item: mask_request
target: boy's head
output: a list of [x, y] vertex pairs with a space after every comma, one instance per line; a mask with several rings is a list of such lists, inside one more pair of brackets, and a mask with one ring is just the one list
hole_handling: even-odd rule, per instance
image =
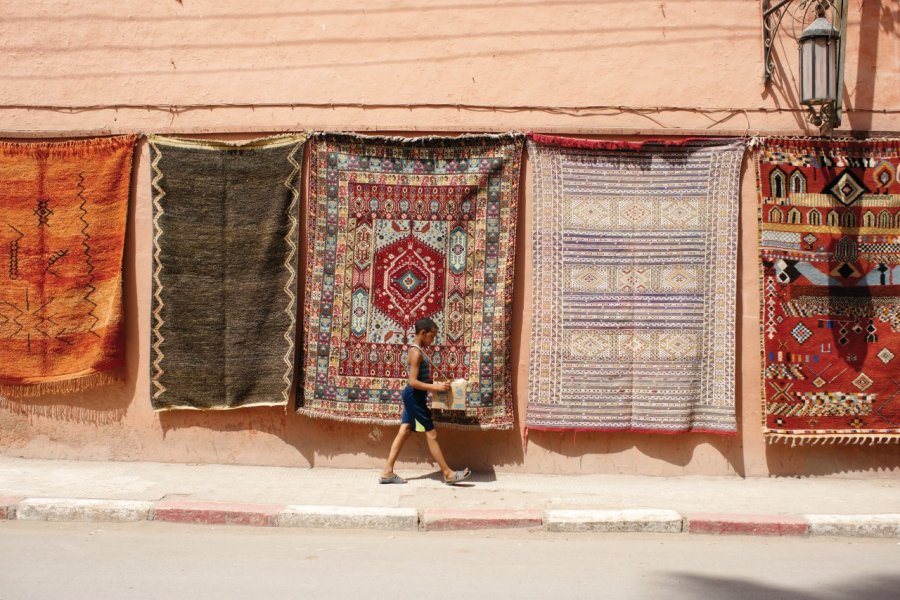
[[432, 331], [437, 332], [437, 325], [432, 319], [425, 317], [426, 318], [421, 318], [416, 321], [414, 326], [416, 335], [422, 332], [428, 332]]

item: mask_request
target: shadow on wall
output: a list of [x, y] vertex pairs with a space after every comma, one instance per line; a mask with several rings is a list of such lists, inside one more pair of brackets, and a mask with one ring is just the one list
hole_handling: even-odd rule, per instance
[[129, 376], [129, 383], [117, 383], [97, 389], [64, 395], [20, 398], [12, 398], [0, 397], [0, 409], [22, 416], [47, 418], [62, 422], [98, 425], [108, 425], [121, 422], [126, 415], [130, 399], [133, 394], [134, 378]]
[[[386, 459], [398, 427], [393, 425], [362, 424], [310, 418], [297, 414], [290, 408], [286, 414], [283, 407], [256, 407], [222, 411], [192, 411], [176, 410], [157, 413], [164, 435], [182, 429], [201, 428], [218, 432], [247, 432], [251, 437], [261, 433], [278, 437], [298, 451], [308, 466], [315, 467], [317, 457], [339, 467], [340, 457], [366, 456], [376, 463]], [[492, 472], [495, 466], [523, 464], [524, 456], [520, 437], [517, 430], [505, 431], [468, 431], [443, 428], [438, 425], [440, 444], [451, 465], [467, 466], [482, 473]], [[400, 457], [400, 461], [431, 462], [424, 436], [414, 435], [407, 443]]]
[[[879, 51], [878, 38], [879, 29], [895, 35], [900, 27], [900, 8], [896, 3], [863, 1], [860, 12], [859, 46], [857, 56], [856, 79], [852, 97], [845, 81], [844, 94], [845, 107], [857, 109], [872, 109], [876, 106], [874, 102], [876, 77], [875, 72]], [[851, 113], [844, 119], [851, 129], [864, 131], [870, 129], [872, 125], [873, 113]]]
[[874, 445], [864, 444], [857, 445], [835, 444], [808, 446], [807, 445], [791, 447], [790, 443], [786, 444], [779, 443], [766, 446], [766, 462], [771, 476], [785, 476], [790, 477], [850, 474], [857, 472], [885, 471], [885, 472], [900, 470], [900, 443]]
[[[660, 469], [664, 470], [665, 465], [684, 467], [692, 461], [699, 447], [706, 445], [710, 446], [726, 461], [735, 474], [743, 477], [745, 473], [741, 439], [737, 436], [725, 436], [709, 434], [689, 434], [667, 435], [620, 432], [558, 432], [528, 431], [528, 442], [544, 449], [548, 452], [568, 457], [584, 457], [591, 454], [606, 455], [615, 455], [634, 449], [646, 456], [660, 461]], [[634, 468], [623, 464], [621, 471], [636, 474]]]

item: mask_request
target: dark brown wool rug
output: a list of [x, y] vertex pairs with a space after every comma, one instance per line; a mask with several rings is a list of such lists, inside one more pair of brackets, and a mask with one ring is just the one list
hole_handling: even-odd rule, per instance
[[299, 184], [305, 135], [290, 135], [238, 144], [151, 136], [154, 229], [151, 372], [153, 409], [224, 409], [287, 404], [293, 376], [297, 277]]

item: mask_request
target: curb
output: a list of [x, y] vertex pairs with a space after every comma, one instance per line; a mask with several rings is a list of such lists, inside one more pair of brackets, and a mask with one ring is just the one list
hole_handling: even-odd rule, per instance
[[684, 531], [688, 533], [721, 535], [726, 534], [783, 536], [792, 535], [805, 536], [809, 531], [809, 523], [802, 517], [774, 515], [709, 514], [700, 513], [684, 515]]
[[416, 509], [410, 508], [349, 507], [335, 506], [322, 506], [292, 505], [284, 508], [276, 517], [276, 525], [281, 527], [348, 528], [387, 530], [414, 530], [418, 528], [419, 518]]
[[863, 515], [804, 515], [808, 522], [810, 535], [842, 536], [851, 537], [900, 537], [900, 514], [867, 514]]
[[153, 502], [113, 500], [36, 498], [22, 500], [15, 506], [15, 519], [20, 520], [61, 522], [68, 521], [109, 522], [132, 522], [149, 520]]
[[0, 520], [15, 519], [16, 509], [17, 504], [23, 499], [18, 497], [8, 496], [0, 496]]
[[522, 509], [427, 509], [423, 511], [421, 522], [422, 528], [427, 531], [454, 530], [467, 530], [513, 528], [540, 528], [544, 524], [541, 510]]
[[547, 531], [558, 532], [643, 532], [680, 533], [683, 528], [683, 521], [680, 514], [671, 510], [647, 509], [626, 509], [624, 510], [549, 510], [544, 513], [544, 525]]
[[153, 510], [152, 520], [177, 523], [256, 526], [271, 527], [276, 525], [276, 518], [284, 506], [269, 504], [246, 504], [230, 503], [161, 501], [156, 503]]
[[598, 510], [474, 509], [424, 509], [421, 514], [414, 508], [326, 506], [205, 502], [107, 500], [99, 499], [24, 498], [0, 495], [0, 520], [110, 522], [154, 521], [195, 524], [276, 527], [333, 528], [412, 531], [485, 530], [508, 528], [528, 528], [567, 533], [592, 532], [640, 532], [775, 536], [829, 536], [887, 538], [900, 538], [900, 513], [841, 515], [818, 514], [798, 515], [763, 515], [692, 513], [683, 516], [676, 511], [655, 509]]

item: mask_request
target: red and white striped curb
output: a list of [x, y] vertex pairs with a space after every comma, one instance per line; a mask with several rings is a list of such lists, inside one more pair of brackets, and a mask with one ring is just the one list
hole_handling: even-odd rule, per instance
[[470, 509], [425, 509], [420, 514], [413, 508], [323, 506], [175, 501], [153, 501], [0, 497], [0, 520], [119, 522], [156, 521], [180, 523], [274, 527], [317, 527], [414, 531], [469, 530], [511, 528], [541, 528], [550, 532], [647, 532], [727, 535], [732, 534], [786, 536], [900, 537], [900, 513], [844, 515], [811, 514], [807, 515], [680, 514], [676, 511], [653, 509], [601, 510]]

